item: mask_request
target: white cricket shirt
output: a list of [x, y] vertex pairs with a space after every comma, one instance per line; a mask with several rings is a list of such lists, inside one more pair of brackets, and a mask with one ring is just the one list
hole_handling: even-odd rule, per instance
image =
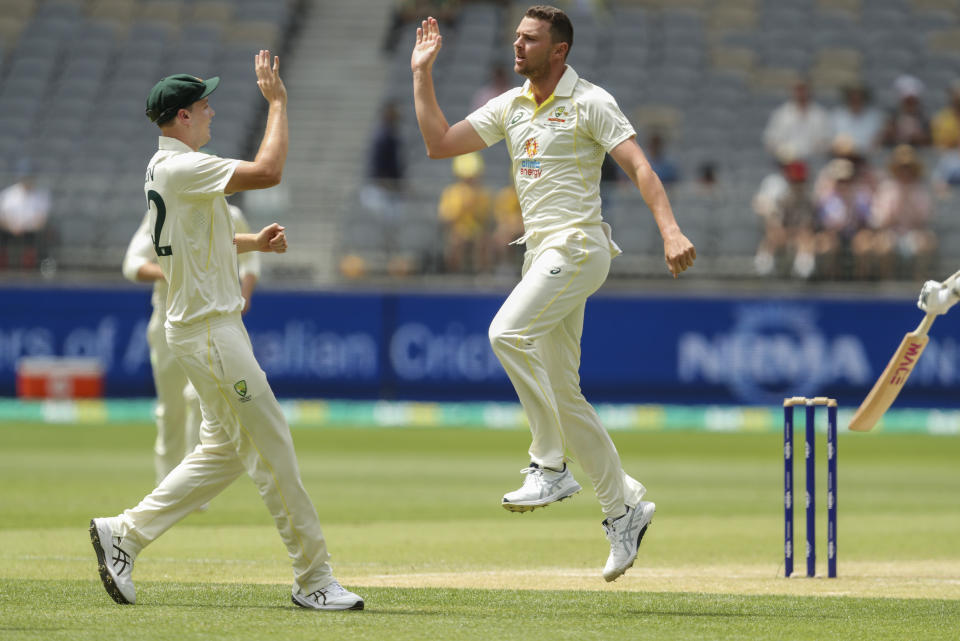
[[489, 147], [505, 138], [512, 160], [512, 174], [523, 214], [524, 236], [516, 242], [523, 242], [533, 234], [549, 233], [577, 225], [601, 223], [600, 176], [604, 153], [637, 134], [609, 92], [582, 79], [568, 64], [553, 94], [538, 107], [530, 89], [529, 81], [492, 99], [465, 118]]
[[[135, 282], [140, 268], [147, 263], [156, 262], [157, 257], [152, 238], [150, 220], [148, 211], [129, 243], [122, 265], [122, 273], [126, 279]], [[259, 252], [251, 251], [238, 255], [239, 278], [242, 280], [248, 273], [260, 279], [261, 267]], [[166, 279], [154, 280], [151, 303], [165, 321], [165, 305], [167, 290]], [[250, 233], [249, 225], [238, 206], [227, 204], [236, 233]]]
[[144, 187], [149, 207], [148, 225], [157, 259], [168, 285], [166, 300], [166, 328], [181, 328], [211, 317], [241, 312], [243, 305], [238, 278], [237, 251], [233, 243], [234, 227], [224, 195], [224, 189], [240, 161], [194, 151], [177, 139], [160, 136], [158, 150], [148, 164]]

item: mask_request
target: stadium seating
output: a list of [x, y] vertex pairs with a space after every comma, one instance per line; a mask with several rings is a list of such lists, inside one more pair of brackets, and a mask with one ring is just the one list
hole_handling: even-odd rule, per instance
[[[42, 183], [50, 186], [55, 200], [51, 219], [60, 239], [55, 257], [62, 269], [116, 272], [124, 251], [145, 207], [142, 189], [143, 166], [155, 148], [156, 135], [144, 117], [144, 100], [152, 84], [165, 75], [187, 71], [201, 75], [219, 74], [225, 80], [222, 92], [238, 99], [217, 107], [218, 153], [239, 155], [248, 147], [249, 126], [261, 105], [250, 82], [230, 82], [240, 74], [247, 81], [252, 51], [275, 44], [292, 17], [293, 1], [249, 0], [238, 2], [191, 0], [1, 0], [0, 7], [0, 43], [4, 43], [0, 95], [0, 185], [13, 181], [19, 159], [28, 158]], [[243, 47], [242, 71], [234, 64], [236, 48]]]
[[[761, 143], [762, 131], [772, 110], [787, 98], [793, 82], [802, 75], [811, 78], [816, 99], [829, 108], [837, 104], [841, 87], [860, 81], [871, 89], [879, 108], [893, 106], [892, 81], [901, 74], [911, 72], [926, 83], [924, 102], [928, 116], [945, 104], [945, 89], [960, 76], [959, 3], [953, 0], [732, 0], [718, 3], [695, 0], [621, 0], [604, 3], [608, 10], [594, 13], [582, 3], [556, 3], [570, 11], [576, 32], [569, 62], [585, 77], [609, 89], [640, 131], [640, 142], [651, 128], [666, 131], [670, 154], [690, 181], [701, 162], [712, 161], [719, 167], [719, 196], [696, 198], [681, 184], [670, 193], [677, 217], [699, 248], [698, 274], [753, 278], [752, 259], [761, 229], [749, 202], [762, 177], [775, 169]], [[498, 38], [491, 39], [470, 17], [482, 9], [470, 3], [448, 34], [435, 74], [440, 102], [451, 121], [466, 116], [470, 95], [484, 82], [489, 62], [507, 60], [513, 29], [529, 2], [514, 1], [505, 7], [501, 2], [482, 6], [486, 16], [498, 12]], [[607, 215], [627, 253], [612, 264], [614, 276], [643, 276], [663, 272], [658, 236], [640, 197], [631, 189], [621, 189]], [[407, 47], [398, 47], [391, 63], [396, 66], [387, 95], [396, 99], [402, 111], [403, 135], [408, 144], [408, 182], [418, 194], [437, 194], [452, 178], [448, 164], [428, 160], [422, 154], [406, 70], [409, 58]], [[485, 150], [487, 184], [495, 188], [510, 182], [504, 149]], [[940, 203], [935, 226], [949, 238], [960, 236], [960, 221], [946, 215], [952, 203]], [[371, 264], [385, 264], [383, 257], [370, 256]], [[874, 166], [883, 167], [884, 157], [873, 158]], [[945, 247], [943, 261], [951, 260]], [[415, 31], [413, 22], [404, 30]]]
[[[946, 88], [960, 76], [960, 2], [953, 0], [610, 0], [597, 12], [587, 3], [557, 0], [573, 17], [576, 37], [569, 61], [583, 76], [609, 89], [639, 130], [641, 143], [654, 128], [665, 133], [669, 152], [689, 183], [702, 161], [716, 162], [720, 184], [716, 195], [704, 199], [682, 183], [671, 190], [678, 219], [701, 248], [699, 274], [751, 278], [751, 258], [760, 229], [749, 202], [761, 178], [773, 168], [760, 136], [770, 112], [786, 98], [793, 79], [809, 74], [819, 103], [837, 105], [839, 88], [855, 80], [867, 84], [881, 108], [893, 105], [892, 80], [910, 71], [925, 83], [924, 105], [929, 116], [946, 102]], [[214, 152], [224, 155], [248, 155], [259, 138], [262, 101], [249, 78], [250, 50], [289, 45], [302, 3], [297, 0], [0, 0], [0, 186], [11, 183], [20, 159], [28, 156], [55, 198], [52, 222], [59, 230], [58, 262], [66, 269], [115, 271], [143, 208], [142, 167], [155, 145], [155, 132], [144, 125], [143, 100], [151, 84], [164, 75], [182, 71], [220, 75]], [[336, 177], [350, 196], [322, 213], [324, 234], [336, 233], [338, 252], [362, 255], [372, 273], [383, 272], [394, 255], [405, 255], [427, 270], [435, 265], [439, 234], [435, 205], [443, 187], [453, 180], [449, 162], [426, 159], [413, 112], [407, 38], [382, 54], [388, 82], [373, 91], [398, 105], [408, 189], [402, 212], [410, 223], [398, 234], [373, 234], [378, 218], [364, 206], [362, 160]], [[435, 70], [439, 99], [450, 120], [467, 115], [474, 92], [486, 81], [491, 62], [508, 63], [513, 30], [529, 1], [462, 2], [457, 20], [444, 27], [445, 45]], [[608, 213], [628, 254], [614, 262], [614, 275], [628, 277], [662, 273], [663, 266], [655, 228], [635, 190], [619, 189]], [[495, 189], [510, 183], [510, 162], [501, 146], [484, 152], [486, 184]], [[944, 239], [960, 237], [960, 222], [948, 215], [952, 202], [940, 202], [935, 226]], [[371, 139], [373, 121], [340, 144], [355, 146]], [[315, 152], [319, 166], [339, 155], [335, 149]], [[942, 259], [947, 273], [952, 251], [945, 241]], [[414, 22], [402, 25], [403, 34], [416, 31]], [[293, 210], [289, 216], [318, 216]], [[319, 278], [336, 278], [334, 268]], [[935, 158], [925, 153], [928, 168]]]

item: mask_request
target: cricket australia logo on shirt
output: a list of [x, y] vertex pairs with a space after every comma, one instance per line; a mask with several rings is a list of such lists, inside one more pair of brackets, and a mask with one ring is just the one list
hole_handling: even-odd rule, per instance
[[562, 123], [566, 122], [565, 114], [566, 114], [566, 106], [558, 106], [554, 111], [552, 117], [547, 118], [549, 122], [557, 122]]
[[247, 384], [245, 380], [240, 380], [233, 384], [233, 388], [238, 395], [240, 402], [247, 402], [253, 399], [247, 393]]
[[520, 177], [538, 178], [542, 175], [541, 165], [541, 161], [532, 159], [540, 152], [540, 145], [535, 137], [530, 137], [524, 143], [524, 150], [529, 158], [520, 160]]

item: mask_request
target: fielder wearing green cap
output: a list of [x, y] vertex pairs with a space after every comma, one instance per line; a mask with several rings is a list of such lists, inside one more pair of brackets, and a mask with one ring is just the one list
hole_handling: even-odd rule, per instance
[[219, 82], [181, 74], [164, 78], [153, 87], [147, 99], [147, 116], [160, 127], [159, 148], [147, 166], [144, 189], [149, 210], [147, 224], [161, 273], [167, 284], [165, 333], [168, 346], [198, 394], [203, 418], [199, 444], [136, 506], [115, 517], [92, 519], [90, 533], [104, 587], [116, 602], [130, 605], [136, 600], [132, 571], [136, 555], [173, 525], [214, 498], [244, 472], [253, 479], [276, 524], [294, 565], [293, 602], [302, 607], [323, 610], [363, 609], [363, 599], [342, 587], [334, 578], [316, 510], [301, 481], [289, 428], [265, 375], [256, 360], [240, 314], [244, 304], [238, 280], [238, 253], [257, 251], [284, 253], [287, 245], [284, 228], [275, 222], [256, 233], [236, 233], [224, 195], [279, 184], [288, 150], [287, 93], [279, 74], [279, 60], [263, 49], [255, 57], [256, 81], [269, 106], [265, 133], [255, 159], [248, 162], [198, 152], [210, 139], [210, 127], [215, 114], [207, 98]]
[[164, 78], [155, 84], [147, 98], [146, 109], [146, 114], [149, 119], [161, 126], [169, 122], [181, 108], [189, 110], [190, 106], [194, 103], [210, 95], [217, 87], [219, 83], [219, 77], [215, 77], [205, 80], [186, 74], [178, 74]]

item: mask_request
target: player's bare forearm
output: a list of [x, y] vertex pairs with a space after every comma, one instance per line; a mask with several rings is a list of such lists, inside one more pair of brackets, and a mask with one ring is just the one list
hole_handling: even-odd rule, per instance
[[693, 245], [680, 230], [662, 182], [653, 170], [639, 145], [632, 138], [621, 143], [611, 150], [610, 154], [633, 181], [651, 211], [663, 239], [665, 263], [675, 278], [692, 265], [696, 257], [696, 251]]
[[241, 289], [241, 295], [244, 300], [244, 305], [241, 313], [245, 315], [250, 309], [253, 292], [255, 288], [258, 279], [255, 275], [247, 273], [240, 279]]
[[419, 128], [424, 141], [428, 158], [440, 158], [445, 157], [440, 152], [442, 140], [450, 127], [437, 101], [431, 71], [427, 70], [417, 70], [413, 72], [415, 110]]
[[150, 262], [143, 265], [138, 269], [136, 276], [137, 281], [146, 282], [152, 282], [165, 279], [159, 264]]
[[256, 234], [248, 233], [235, 233], [234, 242], [238, 254], [253, 251], [283, 253], [287, 250], [287, 243], [285, 233], [285, 228], [277, 223], [272, 223]]
[[446, 158], [480, 150], [486, 146], [482, 139], [465, 119], [450, 127], [437, 101], [432, 76], [432, 67], [442, 46], [442, 39], [437, 21], [432, 17], [423, 21], [417, 31], [415, 44], [411, 57], [411, 69], [413, 76], [413, 85], [416, 116], [428, 157], [433, 158]]
[[237, 249], [237, 253], [240, 254], [252, 251], [257, 251], [256, 234], [248, 233], [238, 233], [234, 235], [234, 244]]
[[252, 274], [245, 274], [241, 279], [241, 294], [248, 302], [252, 297], [254, 291], [258, 280], [256, 276]]
[[270, 51], [261, 50], [255, 58], [255, 68], [258, 86], [269, 106], [264, 135], [254, 161], [239, 163], [225, 189], [225, 193], [234, 193], [240, 191], [269, 188], [280, 183], [289, 147], [289, 132], [286, 108], [287, 96], [285, 87], [279, 75], [279, 58], [274, 57], [271, 65]]

